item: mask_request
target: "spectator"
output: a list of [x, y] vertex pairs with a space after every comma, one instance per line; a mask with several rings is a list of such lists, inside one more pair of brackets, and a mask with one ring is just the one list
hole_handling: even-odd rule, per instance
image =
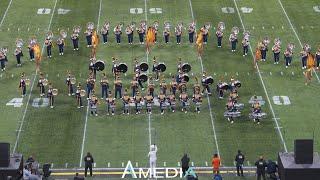
[[235, 158], [237, 172], [237, 176], [240, 176], [240, 172], [241, 172], [241, 176], [245, 176], [243, 174], [243, 165], [245, 158], [245, 156], [240, 152], [242, 151], [238, 150], [238, 153]]
[[84, 178], [80, 176], [79, 177], [79, 173], [76, 173], [74, 179], [75, 180], [84, 180]]
[[220, 175], [218, 171], [217, 171], [214, 176], [213, 180], [222, 180], [222, 176]]
[[261, 180], [261, 176], [263, 179], [264, 180], [266, 180], [265, 171], [266, 166], [266, 162], [263, 157], [264, 156], [260, 156], [259, 161], [258, 159], [255, 163], [256, 168], [257, 166], [257, 180]]
[[214, 154], [213, 158], [212, 159], [212, 163], [213, 171], [214, 173], [218, 172], [221, 164], [221, 160], [219, 156], [217, 155], [219, 154]]
[[267, 174], [269, 175], [270, 179], [275, 180], [277, 180], [277, 176], [276, 174], [278, 170], [278, 165], [274, 162], [272, 160], [268, 160], [267, 167]]
[[92, 168], [94, 161], [94, 160], [91, 154], [90, 153], [89, 151], [85, 157], [84, 156], [85, 166], [85, 178], [87, 175], [87, 171], [89, 168], [90, 172], [90, 176], [92, 176]]
[[190, 159], [186, 153], [185, 153], [181, 160], [181, 168], [182, 166], [183, 175], [185, 175], [185, 172], [189, 169], [189, 165]]
[[32, 155], [30, 156], [29, 157], [26, 161], [27, 164], [30, 163], [36, 162], [35, 161]]

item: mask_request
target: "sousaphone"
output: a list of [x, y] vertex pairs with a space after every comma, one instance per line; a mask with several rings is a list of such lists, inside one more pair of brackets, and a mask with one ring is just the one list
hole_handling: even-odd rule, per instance
[[147, 71], [149, 67], [147, 63], [145, 62], [141, 62], [139, 66], [141, 71], [146, 72]]

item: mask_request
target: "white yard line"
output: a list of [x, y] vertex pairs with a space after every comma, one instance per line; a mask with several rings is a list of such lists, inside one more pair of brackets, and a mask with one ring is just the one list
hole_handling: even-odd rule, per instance
[[[35, 83], [38, 72], [36, 69], [36, 75], [35, 73], [34, 77], [32, 81], [32, 84], [30, 88], [30, 91], [27, 102], [22, 118], [20, 126], [18, 132], [17, 136], [13, 150], [13, 153], [15, 153], [17, 148], [19, 139], [20, 139], [20, 135], [23, 125], [24, 124], [27, 111], [31, 97], [33, 88]], [[53, 18], [57, 3], [58, 0], [55, 0], [55, 2], [52, 13], [47, 30], [49, 31], [50, 30]], [[41, 56], [42, 55], [44, 51], [45, 43], [44, 41], [41, 52]]]
[[[301, 47], [302, 49], [303, 47], [302, 43], [291, 21], [285, 10], [283, 5], [281, 1], [282, 0], [278, 0], [279, 3], [283, 12], [285, 15], [291, 27], [291, 28], [293, 31], [297, 39], [298, 40]], [[320, 84], [320, 80], [318, 75], [313, 68], [314, 75], [315, 74], [318, 81]]]
[[4, 21], [8, 11], [11, 6], [13, 0], [10, 0], [10, 1], [3, 16], [0, 23], [0, 29]]
[[[212, 127], [212, 129], [214, 137], [215, 144], [217, 152], [218, 155], [220, 156], [219, 146], [218, 143], [215, 127], [214, 123], [215, 119], [213, 115], [210, 99], [208, 95], [207, 94], [207, 99], [208, 103], [210, 116]], [[192, 9], [192, 4], [191, 0], [189, 0], [189, 4], [192, 18], [193, 22], [195, 20], [194, 16], [193, 7]], [[204, 72], [204, 68], [203, 64], [202, 59], [203, 58], [199, 57], [201, 68], [202, 73]]]
[[[84, 152], [85, 141], [86, 139], [87, 125], [89, 113], [89, 99], [87, 102], [87, 106], [85, 119], [85, 123], [83, 131], [83, 135], [81, 149], [81, 153], [79, 163], [79, 167], [83, 166], [82, 165], [82, 161]], [[100, 0], [99, 7], [99, 11], [98, 15], [97, 26], [96, 30], [98, 31], [100, 23], [101, 12], [102, 4], [102, 0]]]
[[[151, 146], [152, 142], [151, 127], [151, 114], [148, 114], [148, 125], [149, 141], [149, 146]], [[147, 24], [148, 19], [147, 14], [148, 10], [147, 12], [147, 0], [144, 0], [145, 12], [145, 20]], [[147, 65], [149, 62], [149, 54], [146, 50], [146, 55]], [[148, 75], [149, 73], [149, 68], [148, 70]], [[149, 83], [149, 78], [148, 81]]]
[[[266, 88], [265, 84], [262, 78], [260, 70], [258, 64], [256, 64], [256, 68], [262, 85], [264, 90], [265, 94], [266, 95], [269, 106], [270, 109], [273, 117], [273, 119], [276, 125], [276, 128], [277, 130], [283, 145], [285, 152], [288, 152], [286, 144], [281, 131], [279, 125], [278, 121], [275, 115], [274, 109], [273, 108], [267, 91]], [[244, 31], [246, 31], [241, 15], [239, 11], [238, 6], [236, 2], [236, 0], [233, 0], [239, 17], [241, 23]], [[250, 44], [249, 42], [250, 51], [253, 58], [254, 60], [254, 55]]]

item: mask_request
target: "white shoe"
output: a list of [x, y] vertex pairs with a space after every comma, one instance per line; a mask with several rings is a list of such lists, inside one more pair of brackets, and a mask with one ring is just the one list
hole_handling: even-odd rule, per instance
[[235, 121], [231, 121], [231, 124], [235, 123], [233, 122]]
[[175, 111], [176, 110], [172, 110], [173, 114]]
[[68, 96], [71, 96], [71, 94], [68, 94]]
[[50, 106], [50, 108], [53, 108], [55, 106]]
[[200, 112], [201, 111], [197, 111], [198, 115]]
[[285, 67], [288, 68], [288, 66]]
[[98, 116], [98, 114], [95, 114], [95, 116]]
[[187, 113], [187, 111], [184, 112]]

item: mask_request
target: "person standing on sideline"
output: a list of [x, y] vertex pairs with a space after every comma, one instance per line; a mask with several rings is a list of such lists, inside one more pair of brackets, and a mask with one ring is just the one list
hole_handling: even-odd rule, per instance
[[187, 154], [186, 152], [183, 157], [181, 159], [181, 166], [183, 174], [184, 176], [186, 172], [189, 168], [189, 165], [190, 159]]
[[263, 179], [264, 180], [266, 180], [265, 171], [265, 167], [266, 169], [267, 164], [263, 157], [264, 156], [260, 156], [259, 161], [258, 159], [255, 163], [256, 168], [257, 166], [257, 180], [261, 180], [261, 176]]
[[214, 173], [218, 172], [221, 164], [221, 160], [219, 156], [217, 155], [219, 154], [214, 154], [213, 158], [212, 159], [212, 163], [213, 171]]
[[245, 158], [245, 157], [239, 149], [238, 152], [238, 153], [235, 158], [237, 172], [237, 176], [240, 176], [240, 172], [241, 172], [241, 176], [245, 176], [243, 174], [243, 165]]
[[154, 144], [150, 146], [150, 150], [148, 154], [150, 167], [151, 174], [150, 172], [150, 177], [153, 177], [155, 175], [155, 171], [157, 158], [157, 150], [158, 150], [156, 145]]
[[220, 175], [218, 171], [214, 174], [213, 180], [222, 180], [222, 176]]
[[94, 161], [94, 160], [91, 154], [89, 153], [91, 152], [87, 152], [87, 154], [84, 158], [85, 164], [85, 178], [87, 175], [87, 171], [89, 168], [90, 172], [90, 176], [92, 176], [92, 168]]

